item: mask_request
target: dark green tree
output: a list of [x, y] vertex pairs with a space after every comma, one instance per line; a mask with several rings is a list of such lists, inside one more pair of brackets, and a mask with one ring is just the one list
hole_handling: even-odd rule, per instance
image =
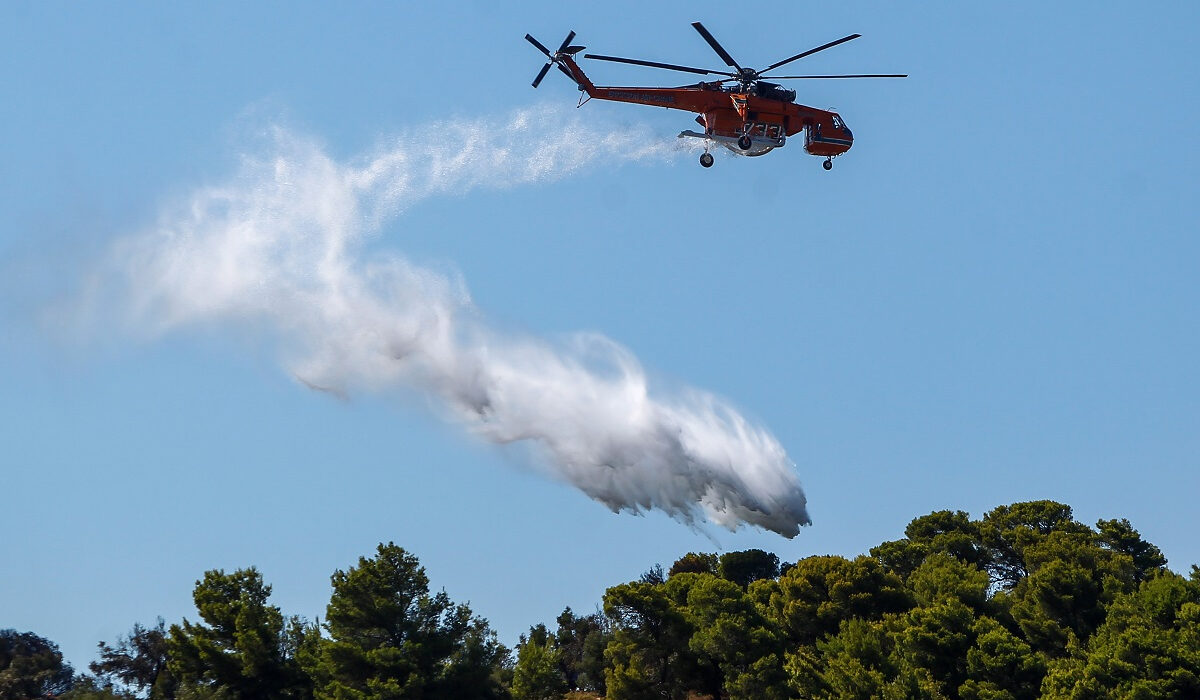
[[902, 612], [912, 606], [911, 597], [899, 576], [884, 569], [878, 561], [864, 556], [851, 560], [836, 556], [813, 556], [801, 560], [777, 580], [763, 580], [749, 587], [749, 595], [759, 606], [766, 618], [774, 623], [791, 642], [810, 646], [825, 635], [836, 634], [842, 621], [854, 618], [876, 620], [889, 613]]
[[908, 578], [907, 587], [916, 603], [920, 605], [929, 606], [946, 599], [955, 599], [967, 605], [977, 612], [984, 612], [990, 607], [988, 598], [989, 580], [988, 574], [982, 570], [959, 559], [946, 554], [936, 553], [928, 556], [925, 560]]
[[598, 613], [578, 617], [568, 606], [557, 619], [558, 628], [555, 634], [555, 643], [563, 676], [567, 682], [568, 689], [574, 691], [591, 691], [605, 695], [604, 674], [604, 651], [611, 633], [607, 618]]
[[883, 543], [870, 550], [872, 555], [892, 571], [906, 577], [921, 564], [928, 555], [938, 553], [948, 555], [975, 566], [986, 566], [989, 560], [989, 554], [983, 544], [978, 523], [970, 520], [969, 515], [962, 511], [942, 510], [916, 518], [905, 529], [905, 539]]
[[792, 690], [802, 697], [854, 700], [872, 700], [885, 696], [888, 688], [893, 685], [898, 673], [893, 657], [894, 644], [883, 623], [853, 618], [843, 621], [837, 634], [818, 641], [815, 646], [800, 646], [787, 652], [785, 667]]
[[1098, 539], [1101, 546], [1112, 551], [1128, 555], [1132, 559], [1136, 579], [1139, 583], [1165, 570], [1167, 561], [1159, 548], [1141, 538], [1140, 533], [1134, 529], [1127, 519], [1113, 520], [1102, 520], [1097, 521]]
[[185, 621], [170, 628], [167, 640], [169, 670], [188, 690], [180, 689], [179, 696], [194, 695], [205, 697], [215, 693], [236, 699], [305, 698], [311, 695], [310, 685], [295, 657], [303, 635], [316, 633], [296, 619], [286, 620], [278, 607], [266, 604], [271, 590], [255, 567], [228, 574], [220, 570], [209, 571], [195, 586], [193, 597], [203, 624]]
[[160, 617], [154, 627], [145, 627], [136, 622], [129, 634], [119, 638], [113, 646], [103, 642], [98, 643], [98, 660], [89, 664], [90, 671], [105, 685], [129, 689], [150, 698], [173, 698], [178, 683], [168, 669], [168, 634], [164, 620]]
[[74, 675], [72, 667], [65, 663], [56, 644], [31, 632], [22, 633], [12, 629], [2, 629], [0, 633], [0, 700], [27, 700], [33, 698], [51, 697], [65, 692], [71, 688]]
[[716, 575], [718, 571], [719, 560], [716, 554], [708, 553], [698, 553], [690, 552], [675, 561], [669, 569], [668, 576], [672, 576], [679, 573], [704, 573]]
[[683, 612], [693, 631], [688, 643], [690, 651], [698, 657], [701, 667], [716, 667], [720, 673], [721, 683], [720, 696], [731, 700], [785, 698], [786, 694], [786, 679], [783, 669], [783, 649], [777, 627], [766, 619], [738, 583], [723, 578], [694, 574], [672, 578], [672, 585], [688, 584]]
[[508, 654], [484, 619], [474, 616], [465, 604], [454, 604], [444, 591], [430, 595], [428, 577], [416, 558], [393, 543], [378, 546], [375, 558], [360, 558], [357, 566], [332, 574], [333, 593], [327, 611], [326, 628], [331, 638], [321, 640], [318, 649], [305, 663], [315, 683], [317, 698], [357, 699], [376, 698], [499, 698], [507, 691], [498, 675], [508, 660]]
[[137, 700], [138, 696], [127, 690], [120, 689], [93, 676], [87, 675], [77, 675], [74, 680], [72, 688], [64, 694], [55, 696], [61, 700]]
[[980, 532], [984, 545], [988, 551], [986, 566], [995, 584], [1003, 588], [1012, 588], [1031, 573], [1032, 564], [1030, 558], [1032, 551], [1052, 533], [1057, 532], [1082, 538], [1090, 538], [1094, 536], [1089, 528], [1073, 519], [1070, 506], [1052, 501], [1043, 500], [1018, 503], [1008, 506], [1000, 506], [986, 513], [979, 525]]
[[754, 581], [765, 579], [773, 579], [779, 575], [779, 560], [777, 555], [757, 549], [751, 549], [742, 551], [728, 552], [720, 557], [717, 572], [720, 577], [733, 582], [744, 588]]
[[1161, 573], [1142, 583], [1138, 590], [1118, 597], [1109, 608], [1106, 620], [1085, 646], [1073, 646], [1071, 655], [1054, 662], [1042, 688], [1045, 697], [1051, 700], [1100, 697], [1129, 698], [1200, 698], [1200, 572], [1194, 567], [1190, 580], [1168, 571]]
[[656, 564], [641, 575], [639, 579], [642, 583], [657, 584], [663, 583], [667, 577], [661, 564]]
[[944, 598], [932, 605], [915, 608], [904, 616], [897, 619], [893, 631], [895, 650], [901, 668], [918, 668], [924, 670], [938, 685], [940, 691], [950, 696], [967, 678], [967, 652], [975, 643], [975, 615], [969, 607], [956, 598]]
[[1046, 671], [1046, 662], [1044, 657], [994, 619], [986, 617], [981, 617], [976, 620], [973, 631], [975, 639], [974, 645], [967, 652], [967, 680], [959, 687], [958, 694], [964, 700], [1031, 700], [1038, 697], [1039, 689]]
[[1073, 640], [1083, 643], [1105, 619], [1107, 605], [1120, 595], [1136, 590], [1139, 574], [1130, 555], [1100, 546], [1096, 534], [1082, 525], [1083, 531], [1056, 530], [1028, 544], [1022, 553], [1029, 572], [1013, 588], [999, 592], [996, 597], [1001, 606], [1006, 606], [1034, 649], [1053, 655], [1062, 654]]
[[689, 584], [702, 574], [681, 574], [670, 578], [664, 585], [638, 581], [609, 588], [604, 597], [604, 613], [613, 623], [613, 632], [605, 651], [605, 677], [607, 696], [611, 700], [639, 700], [643, 698], [684, 698], [690, 690], [714, 694], [720, 690], [720, 673], [714, 666], [704, 666], [688, 646], [694, 630], [682, 608]]

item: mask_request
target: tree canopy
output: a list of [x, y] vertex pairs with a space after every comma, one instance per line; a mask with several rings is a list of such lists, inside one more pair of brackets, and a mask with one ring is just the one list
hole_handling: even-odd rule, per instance
[[331, 594], [323, 623], [287, 616], [269, 601], [271, 589], [256, 568], [206, 571], [193, 590], [198, 620], [134, 628], [113, 643], [101, 642], [90, 676], [76, 676], [53, 643], [29, 632], [0, 631], [0, 700], [58, 696], [78, 700], [290, 698], [353, 699], [513, 698], [517, 700], [660, 699], [687, 700], [905, 698], [988, 700], [1200, 697], [1200, 568], [1185, 576], [1167, 569], [1164, 554], [1123, 519], [1100, 519], [1093, 528], [1076, 520], [1070, 506], [1052, 501], [1032, 501], [996, 507], [977, 519], [962, 511], [941, 510], [913, 519], [899, 539], [881, 543], [862, 556], [814, 555], [786, 562], [763, 550], [684, 554], [667, 569], [654, 564], [638, 579], [608, 587], [596, 612], [581, 616], [567, 607], [551, 625], [533, 623], [511, 655], [484, 619], [432, 586], [417, 557], [391, 542], [331, 577]]
[[485, 620], [475, 616], [465, 604], [454, 604], [444, 591], [430, 595], [428, 577], [415, 556], [392, 543], [379, 545], [374, 558], [360, 558], [357, 566], [332, 574], [333, 591], [325, 625], [330, 637], [318, 639], [314, 653], [306, 659], [307, 670], [316, 683], [316, 698], [358, 699], [377, 698], [492, 698], [504, 695], [495, 673], [509, 655]]

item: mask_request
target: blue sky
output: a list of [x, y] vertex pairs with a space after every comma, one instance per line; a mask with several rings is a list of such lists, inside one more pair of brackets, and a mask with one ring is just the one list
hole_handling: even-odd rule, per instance
[[[1050, 497], [1071, 504], [1082, 521], [1125, 516], [1182, 571], [1198, 561], [1200, 418], [1197, 209], [1199, 68], [1189, 37], [1200, 10], [1182, 3], [1146, 10], [1025, 3], [993, 8], [856, 4], [827, 10], [782, 6], [754, 22], [725, 5], [687, 3], [505, 6], [471, 1], [451, 9], [379, 3], [344, 9], [307, 3], [81, 5], [18, 3], [0, 10], [3, 154], [0, 160], [0, 478], [0, 626], [31, 630], [57, 641], [77, 667], [136, 621], [193, 616], [191, 585], [208, 568], [260, 567], [285, 613], [323, 616], [329, 574], [389, 540], [418, 554], [436, 585], [489, 619], [506, 642], [567, 606], [590, 611], [607, 587], [689, 552], [764, 547], [787, 559], [822, 553], [854, 555], [900, 534], [910, 518], [940, 508], [983, 511], [1013, 501]], [[690, 152], [635, 162], [605, 153], [570, 174], [503, 188], [500, 183], [420, 199], [383, 224], [364, 255], [395, 255], [463, 279], [479, 312], [506, 332], [555, 339], [580, 331], [601, 333], [633, 352], [658, 384], [711, 390], [772, 432], [793, 460], [814, 523], [791, 541], [761, 530], [690, 529], [659, 513], [615, 515], [574, 488], [546, 477], [522, 447], [495, 448], [445, 421], [415, 392], [356, 393], [346, 401], [304, 388], [281, 363], [281, 342], [246, 329], [201, 324], [148, 340], [118, 329], [81, 333], [50, 310], [80, 297], [81, 281], [116, 240], [153, 228], [168, 207], [204, 186], [231, 181], [262, 129], [279, 125], [316, 143], [335, 162], [356, 162], [386, 142], [454, 139], [451, 120], [502, 123], [518, 110], [541, 110], [598, 133], [646, 134], [669, 145], [690, 114], [593, 102], [571, 115], [577, 92], [557, 72], [530, 90], [541, 56], [521, 38], [527, 32], [553, 45], [570, 29], [594, 52], [718, 68], [718, 59], [687, 24], [700, 19], [742, 63], [759, 66], [856, 31], [864, 37], [801, 62], [805, 72], [910, 72], [906, 81], [807, 81], [797, 86], [801, 103], [838, 110], [857, 135], [854, 148], [827, 173], [796, 144], [757, 160], [725, 157], [703, 170]], [[598, 84], [684, 84], [688, 76], [598, 62], [584, 67]]]

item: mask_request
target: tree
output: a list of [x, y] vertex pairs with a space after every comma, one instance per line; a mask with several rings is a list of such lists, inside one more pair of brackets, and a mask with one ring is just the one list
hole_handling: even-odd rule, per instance
[[982, 542], [979, 524], [971, 520], [966, 512], [943, 510], [913, 519], [905, 529], [906, 539], [883, 543], [870, 550], [871, 554], [887, 568], [905, 578], [913, 571], [931, 554], [945, 554], [975, 566], [985, 566], [990, 558]]
[[569, 689], [573, 691], [592, 691], [604, 695], [606, 691], [604, 681], [604, 649], [612, 633], [606, 617], [598, 613], [577, 617], [568, 606], [556, 620], [558, 628], [554, 636], [560, 667]]
[[815, 646], [801, 646], [788, 652], [785, 665], [791, 688], [802, 696], [851, 700], [873, 700], [882, 696], [898, 674], [892, 658], [893, 642], [882, 623], [853, 618], [843, 621], [837, 634], [818, 641]]
[[681, 573], [704, 573], [717, 575], [719, 561], [716, 554], [690, 552], [674, 562], [668, 573], [668, 577]]
[[[683, 611], [693, 631], [687, 646], [699, 659], [702, 666], [714, 666], [720, 671], [722, 696], [733, 700], [782, 698], [786, 696], [786, 686], [782, 663], [782, 648], [778, 629], [766, 619], [738, 583], [708, 575], [691, 575]], [[685, 577], [680, 576], [673, 580], [680, 583]]]
[[356, 567], [332, 574], [333, 593], [327, 609], [326, 628], [331, 638], [321, 640], [315, 653], [305, 662], [315, 682], [317, 698], [496, 698], [505, 694], [497, 675], [509, 656], [484, 619], [474, 616], [466, 605], [453, 603], [444, 591], [430, 596], [428, 576], [415, 557], [393, 543], [378, 546], [375, 558], [360, 558]]
[[959, 688], [959, 696], [965, 700], [999, 700], [1003, 699], [1020, 700], [1037, 698], [1046, 669], [1045, 659], [1021, 639], [1009, 631], [995, 620], [987, 617], [982, 617], [976, 620], [974, 627], [975, 643], [967, 652], [967, 679]]
[[745, 588], [754, 581], [764, 579], [773, 579], [779, 575], [779, 560], [777, 555], [757, 549], [748, 550], [726, 553], [720, 557], [717, 572], [720, 577], [733, 582]]
[[70, 689], [74, 675], [72, 667], [65, 663], [56, 644], [31, 632], [20, 633], [12, 629], [2, 629], [0, 633], [0, 700], [26, 700], [33, 698], [53, 697]]
[[851, 560], [836, 556], [813, 556], [801, 560], [776, 581], [768, 580], [759, 581], [750, 587], [749, 594], [766, 616], [794, 643], [812, 645], [823, 636], [837, 633], [840, 623], [850, 618], [879, 619], [885, 614], [901, 612], [911, 607], [910, 596], [899, 576], [886, 570], [874, 559], [862, 557]]
[[704, 666], [688, 645], [694, 630], [683, 610], [689, 586], [703, 574], [682, 574], [672, 577], [664, 584], [633, 582], [609, 588], [604, 595], [604, 613], [613, 623], [613, 632], [605, 650], [605, 680], [608, 699], [613, 700], [628, 700], [646, 698], [683, 698], [689, 690], [714, 694], [720, 691], [719, 671], [710, 665]]
[[94, 676], [84, 675], [76, 677], [70, 690], [63, 694], [55, 696], [61, 700], [136, 700], [137, 696], [128, 691], [115, 688], [111, 683], [103, 682]]
[[907, 586], [917, 604], [928, 606], [945, 599], [957, 599], [978, 612], [983, 612], [988, 606], [988, 596], [989, 580], [987, 573], [961, 560], [941, 553], [928, 556], [922, 564], [908, 577]]
[[958, 688], [967, 678], [967, 652], [975, 643], [975, 617], [973, 611], [961, 601], [953, 598], [945, 598], [932, 605], [915, 608], [902, 617], [896, 618], [898, 624], [894, 627], [895, 653], [901, 667], [915, 667], [927, 671], [942, 692], [948, 695]]
[[1127, 519], [1114, 520], [1101, 520], [1096, 523], [1099, 533], [1098, 540], [1101, 546], [1113, 551], [1128, 555], [1134, 563], [1136, 580], [1140, 583], [1165, 570], [1167, 560], [1158, 547], [1142, 539], [1138, 531], [1133, 528]]
[[1095, 533], [1083, 525], [1081, 530], [1063, 529], [1050, 532], [1038, 540], [1027, 543], [1022, 554], [1028, 573], [1012, 588], [997, 595], [998, 602], [1005, 605], [1034, 648], [1052, 655], [1063, 654], [1073, 639], [1084, 643], [1104, 620], [1107, 605], [1119, 596], [1137, 589], [1138, 572], [1130, 555], [1100, 546]]
[[1003, 588], [1012, 588], [1031, 573], [1031, 563], [1028, 556], [1034, 548], [1054, 531], [1087, 538], [1093, 537], [1090, 529], [1074, 520], [1070, 506], [1052, 501], [1042, 500], [997, 507], [986, 513], [979, 526], [984, 545], [988, 550], [987, 567], [992, 576], [993, 582]]
[[1170, 572], [1163, 572], [1142, 583], [1138, 590], [1118, 597], [1109, 608], [1107, 619], [1085, 647], [1075, 646], [1071, 655], [1054, 662], [1043, 686], [1044, 697], [1054, 699], [1090, 697], [1153, 698], [1200, 698], [1200, 577], [1194, 566], [1191, 580]]
[[98, 661], [89, 663], [89, 668], [98, 679], [110, 686], [117, 685], [145, 694], [151, 698], [172, 698], [178, 683], [167, 668], [168, 652], [167, 631], [164, 620], [160, 617], [154, 627], [147, 628], [136, 622], [129, 634], [120, 638], [111, 646], [104, 642], [98, 642]]
[[664, 582], [667, 577], [661, 564], [656, 564], [646, 571], [638, 578], [640, 582], [652, 584], [659, 584]]
[[513, 670], [512, 693], [514, 700], [559, 700], [568, 689], [568, 685], [560, 667], [560, 656], [554, 640], [549, 634], [544, 625], [540, 624], [531, 629], [528, 637], [523, 636], [518, 646], [517, 659]]
[[192, 695], [216, 690], [231, 698], [304, 698], [310, 696], [309, 683], [299, 667], [295, 654], [309, 628], [295, 618], [286, 622], [278, 607], [266, 604], [271, 590], [255, 567], [228, 574], [221, 570], [208, 571], [195, 587], [193, 598], [204, 625], [185, 621], [171, 627], [167, 641], [170, 671], [183, 683], [194, 687], [187, 692]]

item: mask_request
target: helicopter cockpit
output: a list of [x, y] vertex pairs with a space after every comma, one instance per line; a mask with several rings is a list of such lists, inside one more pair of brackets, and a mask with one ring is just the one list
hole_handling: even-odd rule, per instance
[[835, 113], [832, 116], [832, 120], [833, 126], [844, 134], [847, 138], [852, 138], [852, 133], [849, 128], [844, 122], [839, 115]]

